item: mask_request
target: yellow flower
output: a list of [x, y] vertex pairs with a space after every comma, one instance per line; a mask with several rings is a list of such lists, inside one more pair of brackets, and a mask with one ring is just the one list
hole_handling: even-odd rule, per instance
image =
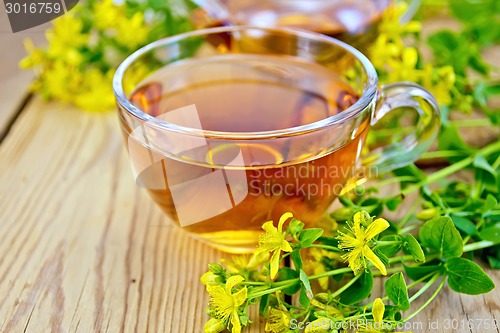
[[[389, 224], [386, 220], [379, 218], [368, 224], [365, 217], [369, 214], [365, 212], [359, 212], [354, 215], [353, 222], [348, 228], [349, 232], [347, 234], [339, 231], [339, 248], [348, 250], [349, 252], [342, 257], [344, 260], [349, 262], [349, 266], [353, 271], [355, 275], [360, 274], [366, 267], [366, 262], [365, 258], [369, 260], [385, 276], [387, 273], [385, 266], [376, 254], [373, 252], [368, 244], [374, 237], [388, 228]], [[361, 224], [368, 225], [366, 228]]]
[[333, 327], [334, 327], [334, 323], [331, 319], [322, 317], [315, 320], [307, 325], [305, 329], [305, 333], [326, 333], [331, 332]]
[[412, 21], [401, 23], [401, 18], [408, 8], [408, 4], [403, 2], [399, 2], [398, 4], [390, 7], [384, 12], [379, 28], [379, 33], [386, 34], [392, 37], [399, 38], [399, 36], [410, 33], [417, 33], [421, 32], [422, 28], [421, 23], [417, 21]]
[[420, 70], [416, 69], [418, 60], [418, 52], [416, 48], [412, 47], [407, 47], [402, 50], [401, 58], [388, 60], [388, 65], [390, 69], [387, 78], [387, 82], [408, 81], [418, 81], [421, 75]]
[[144, 14], [140, 12], [136, 12], [131, 18], [126, 18], [119, 20], [116, 24], [116, 41], [125, 46], [129, 48], [136, 48], [147, 42], [149, 30], [148, 26], [144, 23]]
[[279, 268], [280, 258], [281, 251], [289, 252], [293, 251], [290, 245], [285, 239], [285, 232], [283, 232], [283, 225], [285, 221], [294, 216], [288, 212], [281, 216], [277, 228], [273, 226], [273, 221], [269, 221], [263, 224], [262, 228], [267, 232], [259, 237], [259, 251], [265, 252], [267, 253], [272, 252], [270, 263], [270, 276], [273, 280], [277, 274]]
[[[122, 7], [114, 4], [112, 0], [105, 0], [96, 2], [93, 8], [93, 15], [96, 28], [103, 30], [115, 26], [116, 22], [120, 20], [122, 15]], [[129, 32], [133, 35], [133, 30]]]
[[422, 78], [422, 85], [432, 93], [436, 98], [439, 103], [443, 105], [450, 105], [452, 102], [451, 91], [455, 84], [456, 76], [454, 70], [452, 66], [446, 66], [435, 69], [431, 64], [427, 64], [423, 69]]
[[53, 28], [47, 30], [46, 37], [49, 43], [49, 54], [54, 57], [63, 56], [66, 54], [66, 49], [73, 47], [77, 48], [79, 47], [86, 46], [90, 35], [83, 33], [83, 21], [75, 16], [75, 8], [72, 11], [58, 18], [53, 21]]
[[290, 331], [290, 323], [291, 317], [289, 312], [280, 310], [279, 309], [271, 308], [268, 316], [266, 320], [265, 328], [265, 332], [276, 333], [282, 333]]
[[210, 296], [209, 305], [209, 312], [212, 317], [218, 321], [209, 321], [205, 327], [205, 332], [210, 333], [215, 331], [207, 330], [207, 326], [210, 322], [208, 329], [212, 329], [215, 327], [219, 327], [218, 323], [222, 323], [227, 327], [230, 322], [232, 326], [231, 333], [240, 333], [242, 328], [239, 316], [238, 309], [247, 299], [247, 287], [243, 287], [238, 292], [233, 293], [233, 288], [244, 280], [243, 276], [235, 275], [227, 279], [225, 287], [218, 285], [208, 285], [206, 288]]
[[[341, 260], [341, 256], [334, 252], [324, 250], [322, 249], [312, 248], [307, 252], [312, 258], [312, 260], [308, 260], [304, 262], [304, 269], [306, 272], [310, 272], [314, 275], [324, 274], [328, 269], [324, 264], [324, 257], [333, 260]], [[317, 279], [320, 286], [323, 290], [328, 289], [329, 277], [325, 276]]]
[[250, 255], [241, 255], [233, 256], [232, 260], [220, 259], [225, 264], [227, 268], [230, 273], [237, 273], [243, 270], [254, 270], [264, 263], [268, 261], [269, 257], [269, 252], [257, 251]]
[[373, 323], [360, 324], [357, 328], [357, 333], [380, 333], [388, 331], [384, 325], [383, 321], [383, 317], [385, 310], [385, 306], [383, 302], [380, 298], [376, 298], [373, 304], [372, 309], [372, 315], [374, 319]]
[[94, 111], [99, 112], [112, 110], [115, 106], [114, 96], [111, 83], [113, 75], [113, 69], [104, 74], [96, 69], [92, 69], [85, 72], [85, 82], [79, 89], [75, 91], [75, 95], [71, 97], [74, 104], [80, 108], [89, 111]]
[[46, 58], [45, 53], [41, 49], [37, 49], [34, 44], [32, 40], [27, 37], [24, 41], [24, 45], [26, 52], [27, 50], [28, 55], [20, 61], [19, 66], [23, 69], [31, 68], [36, 66], [41, 65], [45, 62]]
[[[343, 316], [343, 312], [331, 305], [325, 304], [320, 301], [321, 300], [314, 298], [316, 299], [312, 299], [310, 304], [320, 309], [325, 311], [330, 317], [335, 318], [342, 318]], [[315, 296], [318, 297], [318, 295]]]
[[386, 34], [380, 34], [375, 41], [373, 45], [369, 48], [370, 59], [375, 67], [379, 69], [384, 69], [389, 61], [396, 58], [399, 58], [401, 54], [402, 44], [390, 40]]

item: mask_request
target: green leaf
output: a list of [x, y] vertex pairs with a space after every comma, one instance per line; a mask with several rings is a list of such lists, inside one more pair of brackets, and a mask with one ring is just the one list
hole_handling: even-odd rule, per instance
[[265, 294], [260, 298], [259, 307], [259, 313], [262, 317], [266, 317], [269, 303], [269, 298], [270, 294]]
[[473, 166], [479, 169], [481, 169], [487, 172], [491, 175], [496, 179], [497, 175], [497, 173], [495, 169], [491, 166], [484, 156], [480, 155], [479, 155], [474, 159]]
[[351, 286], [341, 293], [340, 298], [340, 302], [344, 304], [352, 304], [359, 303], [370, 295], [373, 287], [373, 276], [370, 270], [365, 270], [360, 278], [354, 282]]
[[387, 295], [389, 299], [403, 311], [410, 309], [410, 304], [408, 296], [408, 292], [406, 284], [402, 273], [400, 272], [390, 277], [385, 283], [385, 290]]
[[422, 249], [420, 245], [413, 235], [409, 234], [407, 234], [404, 238], [404, 244], [403, 246], [405, 250], [411, 254], [416, 262], [422, 262], [422, 263], [426, 261], [426, 259]]
[[458, 231], [455, 227], [450, 217], [438, 217], [428, 221], [420, 228], [419, 236], [422, 246], [438, 250], [446, 258], [460, 257], [463, 253], [463, 241]]
[[300, 253], [300, 249], [295, 249], [291, 254], [291, 259], [294, 264], [295, 268], [299, 270], [302, 269], [302, 259]]
[[491, 268], [496, 269], [500, 269], [500, 259], [496, 258], [492, 256], [487, 256], [488, 262]]
[[482, 229], [479, 235], [482, 240], [490, 241], [496, 243], [500, 243], [500, 222]]
[[337, 209], [330, 214], [330, 217], [337, 221], [338, 222], [342, 222], [350, 220], [354, 214], [354, 210], [352, 208], [348, 207], [342, 207], [338, 209]]
[[396, 196], [391, 198], [385, 201], [386, 207], [391, 211], [395, 211], [403, 201], [403, 197], [402, 195], [398, 195]]
[[[401, 250], [402, 244], [400, 243], [397, 244], [385, 245], [378, 246], [377, 249], [378, 249], [387, 257], [391, 257], [398, 253]], [[398, 241], [399, 237], [396, 235], [390, 235], [380, 238], [380, 241]]]
[[456, 228], [468, 235], [473, 235], [477, 233], [476, 225], [469, 219], [468, 218], [454, 215], [451, 215], [451, 218]]
[[409, 277], [413, 280], [418, 280], [431, 273], [440, 271], [442, 269], [442, 265], [436, 265], [414, 266], [407, 266], [403, 264], [405, 271]]
[[319, 228], [312, 228], [308, 229], [303, 229], [299, 236], [299, 240], [301, 244], [301, 247], [304, 248], [311, 246], [323, 233], [323, 229]]
[[[299, 277], [299, 273], [295, 270], [291, 268], [287, 267], [283, 267], [279, 269], [278, 273], [278, 277], [276, 281], [281, 282], [279, 281], [284, 281], [298, 278]], [[283, 288], [283, 293], [287, 295], [293, 295], [299, 291], [300, 287], [300, 283], [298, 280], [296, 283], [291, 286], [284, 289]]]
[[447, 158], [450, 162], [455, 163], [461, 160], [465, 157], [469, 155], [472, 150], [472, 148], [465, 143], [460, 135], [456, 126], [447, 124], [449, 125], [443, 125], [438, 139], [438, 150], [446, 150], [463, 151], [463, 155], [459, 156], [449, 157]]
[[300, 290], [299, 299], [299, 304], [305, 309], [309, 308], [310, 302], [311, 301], [307, 294], [307, 293], [304, 287], [303, 286]]
[[[498, 9], [495, 5], [496, 0], [454, 0], [449, 2], [451, 10], [454, 16], [465, 23], [470, 24], [476, 20], [488, 19], [492, 18], [495, 13], [498, 13]], [[491, 25], [490, 29], [494, 27]]]
[[314, 295], [312, 290], [311, 287], [309, 279], [306, 273], [301, 269], [300, 268], [299, 274], [299, 278], [302, 283], [303, 287], [303, 289], [305, 289], [307, 295], [310, 299], [314, 298]]
[[240, 315], [240, 320], [242, 325], [245, 326], [248, 324], [249, 320], [248, 316], [246, 313], [242, 315]]
[[359, 203], [360, 209], [360, 210], [364, 210], [372, 216], [379, 216], [383, 209], [383, 201], [377, 198], [372, 197], [363, 200]]
[[411, 184], [417, 183], [424, 180], [427, 177], [425, 173], [414, 164], [412, 164], [408, 165], [408, 166], [391, 171], [398, 177], [407, 176], [415, 178], [413, 179], [415, 180], [401, 182], [401, 187], [404, 188]]
[[388, 320], [399, 321], [400, 321], [402, 317], [398, 307], [397, 306], [389, 305], [385, 305], [384, 318]]
[[382, 262], [385, 266], [389, 266], [390, 263], [389, 260], [388, 256], [382, 252], [380, 248], [374, 248], [373, 251]]
[[486, 202], [484, 207], [483, 210], [484, 212], [488, 212], [488, 211], [498, 207], [498, 202], [496, 198], [491, 194], [488, 194], [486, 198]]
[[489, 277], [482, 269], [482, 268], [475, 263], [465, 258], [452, 258], [445, 263], [448, 277], [448, 284], [452, 290], [461, 293], [472, 295], [476, 295], [485, 293], [491, 291], [495, 286], [493, 282]]

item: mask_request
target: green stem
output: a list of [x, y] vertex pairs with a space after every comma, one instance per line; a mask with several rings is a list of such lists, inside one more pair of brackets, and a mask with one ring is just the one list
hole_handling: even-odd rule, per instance
[[[390, 264], [400, 262], [412, 260], [414, 259], [413, 255], [403, 255], [405, 256], [401, 256], [389, 258], [389, 262]], [[438, 253], [432, 253], [434, 254], [426, 255], [426, 261], [429, 261], [438, 258], [440, 258], [440, 254]]]
[[379, 246], [383, 246], [390, 245], [399, 244], [403, 243], [399, 240], [395, 241], [376, 241], [376, 245]]
[[389, 258], [389, 264], [400, 262], [411, 260], [413, 259], [413, 255], [403, 255], [405, 256], [401, 256]]
[[269, 284], [270, 283], [265, 282], [251, 281], [244, 281], [239, 284], [246, 286], [265, 286]]
[[434, 282], [438, 279], [440, 275], [439, 273], [435, 273], [433, 277], [420, 289], [409, 299], [410, 304], [412, 302], [427, 290], [430, 286], [434, 284]]
[[262, 290], [264, 291], [251, 292], [249, 293], [248, 298], [249, 299], [253, 299], [261, 297], [265, 295], [273, 293], [287, 288], [292, 286], [296, 283], [298, 279], [293, 279], [291, 280], [286, 280], [290, 283], [289, 284], [283, 285], [276, 287], [268, 289]]
[[[437, 274], [434, 272], [432, 272], [428, 274], [419, 279], [408, 285], [407, 286], [407, 290], [413, 288], [422, 282], [429, 278], [435, 274]], [[373, 304], [373, 302], [370, 302], [363, 306], [366, 307], [371, 308], [371, 307]], [[384, 302], [385, 302], [390, 299], [386, 296], [386, 297], [380, 299]]]
[[499, 166], [500, 168], [500, 156], [498, 156], [498, 157], [494, 163], [492, 165], [493, 169], [495, 169], [496, 170]]
[[454, 125], [457, 127], [485, 127], [490, 126], [492, 125], [491, 121], [487, 118], [479, 118], [475, 119], [470, 119], [456, 120], [450, 121], [450, 124]]
[[467, 154], [467, 151], [455, 150], [445, 150], [441, 151], [434, 151], [426, 152], [421, 155], [420, 160], [448, 157], [455, 157], [464, 156], [464, 154]]
[[431, 277], [435, 274], [437, 274], [434, 272], [432, 272], [428, 274], [413, 282], [407, 286], [407, 289], [410, 289], [416, 286], [427, 279]]
[[468, 252], [477, 250], [491, 247], [497, 245], [498, 245], [498, 243], [490, 241], [480, 241], [478, 242], [477, 242], [465, 245], [463, 249], [465, 251], [463, 252]]
[[342, 268], [334, 270], [319, 274], [310, 276], [309, 279], [310, 280], [317, 279], [323, 277], [336, 275], [345, 273], [352, 272], [351, 268], [347, 267], [343, 267], [345, 268]]
[[343, 252], [342, 250], [337, 247], [332, 246], [328, 245], [320, 244], [313, 244], [307, 248], [318, 248], [322, 249], [329, 250], [337, 252]]
[[[387, 274], [392, 274], [396, 273], [401, 272], [404, 270], [404, 267], [402, 266], [398, 267], [394, 267], [390, 268], [387, 269]], [[374, 277], [378, 276], [382, 276], [382, 274], [379, 270], [376, 271], [372, 273]]]
[[403, 228], [408, 222], [420, 204], [420, 203], [417, 199], [405, 215], [401, 220], [398, 225], [398, 228]]
[[441, 282], [437, 289], [434, 292], [426, 302], [418, 309], [407, 317], [402, 320], [404, 322], [408, 321], [414, 317], [419, 313], [432, 302], [432, 301], [439, 293], [444, 286], [446, 280], [445, 277], [443, 277]]
[[475, 158], [480, 155], [487, 156], [495, 152], [500, 151], [500, 140], [483, 148], [476, 152], [477, 153], [465, 158], [458, 162], [431, 174], [422, 181], [416, 184], [410, 186], [402, 190], [401, 192], [403, 195], [407, 195], [412, 192], [419, 189], [424, 186], [435, 182], [443, 178], [445, 178], [467, 167], [474, 162]]
[[399, 177], [395, 177], [389, 178], [385, 180], [379, 182], [374, 185], [373, 187], [378, 189], [394, 183], [402, 182], [407, 181], [414, 181], [415, 179], [414, 177], [410, 176], [401, 176]]
[[400, 230], [400, 234], [404, 234], [409, 232], [419, 227], [419, 224], [414, 224], [410, 225]]

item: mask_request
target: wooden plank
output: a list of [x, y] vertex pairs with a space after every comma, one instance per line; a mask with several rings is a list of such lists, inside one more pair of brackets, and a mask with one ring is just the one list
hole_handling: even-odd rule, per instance
[[34, 76], [33, 70], [27, 71], [19, 69], [18, 63], [26, 54], [23, 43], [24, 38], [31, 38], [37, 43], [44, 43], [44, 30], [47, 28], [48, 24], [13, 34], [11, 30], [6, 12], [0, 9], [0, 44], [2, 48], [0, 55], [0, 99], [2, 102], [2, 108], [0, 108], [0, 140], [5, 130], [14, 119], [21, 107], [28, 94], [28, 87]]
[[[0, 147], [0, 259], [0, 332], [146, 332], [196, 332], [201, 330], [207, 318], [205, 312], [208, 296], [198, 280], [210, 262], [218, 262], [224, 255], [190, 238], [175, 226], [170, 225], [163, 214], [152, 202], [146, 193], [135, 185], [114, 114], [90, 114], [55, 104], [45, 104], [36, 98], [17, 121], [9, 136]], [[260, 331], [258, 323], [254, 331]]]
[[[56, 104], [45, 104], [36, 98], [15, 124], [10, 135], [0, 147], [0, 222], [0, 332], [145, 332], [200, 332], [206, 320], [205, 309], [208, 297], [198, 280], [210, 262], [217, 262], [225, 255], [194, 240], [170, 224], [144, 191], [135, 186], [114, 114], [88, 114]], [[442, 322], [447, 318], [500, 319], [497, 292], [473, 298], [446, 291], [413, 322], [428, 323], [428, 318]], [[255, 323], [249, 332], [264, 332], [254, 310], [252, 317]], [[382, 291], [380, 279], [373, 295]], [[500, 277], [497, 271], [495, 281], [499, 283]], [[430, 294], [425, 294], [420, 300], [426, 300]], [[466, 329], [453, 332], [472, 332]], [[471, 330], [482, 333], [488, 330]]]

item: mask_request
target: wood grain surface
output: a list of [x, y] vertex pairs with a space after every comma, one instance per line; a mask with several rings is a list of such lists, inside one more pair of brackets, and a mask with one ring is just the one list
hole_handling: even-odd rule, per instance
[[[208, 297], [198, 280], [209, 264], [227, 256], [191, 238], [170, 223], [144, 191], [135, 185], [120, 134], [115, 114], [90, 114], [55, 103], [47, 104], [33, 97], [18, 116], [0, 148], [0, 332], [164, 332], [181, 333], [201, 332], [206, 319], [205, 309]], [[485, 320], [500, 320], [500, 295], [497, 289], [485, 295], [473, 296], [458, 295], [446, 290], [412, 322], [422, 323], [422, 328], [407, 329], [416, 332], [500, 332], [496, 329], [473, 328], [444, 329], [445, 320], [472, 320], [473, 324]], [[8, 86], [11, 90], [26, 93], [27, 81], [13, 72], [2, 80], [1, 90]], [[3, 94], [4, 105], [17, 105], [20, 100], [17, 94]], [[263, 332], [264, 328], [254, 311], [251, 317], [255, 321], [249, 332]], [[3, 108], [0, 114], [4, 120], [13, 116], [15, 108]], [[383, 280], [377, 279], [373, 297], [381, 293]], [[500, 272], [487, 271], [499, 285]], [[428, 328], [429, 320], [441, 324], [437, 330]], [[428, 291], [419, 300], [424, 302], [433, 291]], [[18, 90], [13, 88], [16, 80], [20, 81]], [[2, 68], [6, 68], [5, 59], [2, 53]]]
[[6, 13], [3, 9], [3, 5], [0, 5], [0, 45], [1, 49], [0, 56], [0, 99], [2, 103], [0, 110], [0, 139], [4, 136], [6, 128], [14, 121], [16, 116], [22, 108], [29, 95], [28, 86], [34, 77], [33, 71], [23, 71], [18, 67], [18, 63], [26, 54], [23, 43], [23, 39], [30, 38], [36, 43], [44, 44], [44, 30], [47, 26], [47, 24], [20, 32], [14, 34], [11, 30]]

